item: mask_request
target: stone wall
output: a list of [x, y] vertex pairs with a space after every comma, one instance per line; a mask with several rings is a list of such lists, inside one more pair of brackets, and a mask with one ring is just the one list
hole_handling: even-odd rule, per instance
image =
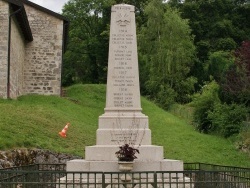
[[27, 165], [34, 164], [57, 164], [61, 163], [65, 164], [67, 161], [75, 159], [80, 159], [80, 157], [74, 156], [69, 154], [65, 154], [54, 152], [48, 150], [34, 149], [15, 149], [11, 150], [5, 151], [0, 151], [0, 169], [14, 167]]
[[[20, 30], [19, 26], [14, 17], [12, 18], [11, 29], [11, 44], [10, 48], [11, 52], [10, 57], [10, 98], [14, 98], [24, 94], [30, 94], [61, 95], [61, 77], [63, 34], [63, 27], [64, 21], [47, 13], [25, 4], [25, 9], [34, 40], [28, 43], [24, 40], [23, 34]], [[0, 33], [0, 98], [7, 98], [8, 50], [8, 33], [9, 3], [0, 0], [0, 18], [1, 22]]]
[[11, 28], [11, 46], [10, 50], [11, 54], [10, 59], [10, 98], [16, 98], [20, 95], [22, 94], [23, 78], [23, 68], [25, 56], [25, 40], [22, 33], [20, 29], [20, 27], [15, 18], [16, 17], [12, 17]]
[[4, 1], [0, 1], [0, 18], [1, 22], [0, 31], [0, 97], [2, 98], [6, 98], [7, 90], [7, 65], [8, 47], [8, 23], [9, 7], [8, 3], [7, 3]]
[[33, 8], [32, 6], [25, 5], [25, 9], [27, 14], [34, 40], [33, 42], [27, 44], [26, 49], [26, 54], [24, 68], [24, 88], [23, 86], [24, 93], [35, 93], [49, 95], [60, 95], [61, 89], [61, 73], [62, 51], [63, 29], [63, 21], [50, 15], [46, 13]]

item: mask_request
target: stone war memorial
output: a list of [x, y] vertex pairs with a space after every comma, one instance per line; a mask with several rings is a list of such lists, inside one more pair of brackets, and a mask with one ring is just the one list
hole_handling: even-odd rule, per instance
[[142, 113], [140, 97], [138, 61], [137, 52], [136, 30], [135, 19], [135, 6], [124, 4], [113, 5], [111, 11], [110, 37], [109, 48], [108, 71], [106, 94], [106, 105], [104, 114], [99, 117], [98, 128], [96, 134], [96, 145], [85, 147], [85, 159], [79, 159], [68, 161], [66, 170], [70, 172], [76, 171], [80, 172], [85, 171], [92, 172], [96, 171], [109, 172], [119, 172], [118, 160], [115, 154], [121, 145], [128, 144], [138, 149], [140, 153], [136, 155], [137, 157], [134, 162], [132, 171], [183, 171], [183, 162], [178, 160], [164, 159], [163, 146], [156, 146], [151, 144], [151, 131], [148, 124], [148, 117]]

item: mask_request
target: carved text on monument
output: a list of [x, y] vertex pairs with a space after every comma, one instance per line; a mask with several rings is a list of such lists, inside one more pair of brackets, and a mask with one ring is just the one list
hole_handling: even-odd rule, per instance
[[[114, 59], [114, 73], [112, 77], [113, 79], [113, 88], [117, 88], [113, 94], [114, 107], [133, 107], [133, 96], [132, 89], [130, 90], [129, 88], [134, 86], [134, 78], [136, 78], [127, 72], [130, 71], [133, 69], [132, 62], [132, 53], [133, 53], [131, 49], [133, 44], [134, 38], [134, 34], [129, 33], [128, 29], [124, 28], [117, 30], [117, 33], [113, 33], [111, 37], [111, 43], [117, 47], [113, 49]], [[120, 22], [119, 26], [125, 22], [130, 23], [128, 15], [126, 14], [124, 15], [120, 14], [118, 15], [119, 19], [126, 19], [124, 20], [119, 20]]]

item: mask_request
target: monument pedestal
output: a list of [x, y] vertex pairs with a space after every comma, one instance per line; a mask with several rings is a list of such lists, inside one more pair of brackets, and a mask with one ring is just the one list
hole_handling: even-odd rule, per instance
[[[67, 162], [67, 166], [66, 171], [69, 172], [77, 171], [80, 172], [109, 172], [118, 172], [119, 170], [118, 166], [118, 162], [117, 160], [111, 161], [92, 161], [76, 159], [77, 160], [72, 160]], [[163, 160], [155, 161], [139, 161], [135, 160], [133, 168], [132, 172], [133, 171], [179, 171], [183, 171], [183, 162], [178, 160], [164, 159]]]
[[[90, 160], [97, 161], [118, 161], [118, 160], [115, 154], [119, 149], [118, 146], [105, 146], [98, 145], [94, 146], [89, 146], [85, 148], [86, 155], [85, 156], [85, 160], [87, 160], [92, 161]], [[138, 148], [140, 153], [135, 155], [138, 157], [137, 161], [158, 161], [163, 159], [163, 147], [161, 146], [147, 145], [143, 145], [139, 147], [134, 146], [136, 147], [134, 148]]]

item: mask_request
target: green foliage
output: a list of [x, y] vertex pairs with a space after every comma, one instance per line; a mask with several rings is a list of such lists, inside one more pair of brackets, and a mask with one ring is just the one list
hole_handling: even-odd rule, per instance
[[247, 116], [249, 112], [249, 109], [243, 105], [237, 104], [221, 104], [219, 97], [219, 86], [214, 80], [203, 87], [201, 93], [195, 94], [193, 100], [192, 104], [195, 108], [194, 107], [193, 119], [195, 126], [200, 132], [216, 134], [220, 135], [227, 138], [234, 135], [238, 135], [242, 129], [243, 121], [245, 121]]
[[106, 80], [106, 74], [108, 54], [108, 44], [109, 38], [107, 30], [107, 23], [109, 15], [106, 10], [108, 5], [104, 1], [98, 0], [94, 1], [86, 0], [69, 0], [64, 6], [63, 11], [63, 15], [67, 17], [70, 21], [69, 35], [69, 39], [66, 52], [64, 56], [63, 71], [63, 86], [69, 85], [73, 83], [104, 83]]
[[162, 108], [167, 109], [169, 108], [171, 104], [175, 103], [176, 93], [174, 90], [167, 85], [163, 86], [165, 85], [160, 85], [160, 88], [157, 88], [155, 97], [156, 96], [155, 100], [156, 104], [157, 104], [162, 107]]
[[[200, 161], [205, 162], [216, 164], [222, 164], [220, 160], [224, 161], [224, 164], [232, 165], [232, 161], [236, 161], [240, 163], [238, 166], [248, 167], [250, 164], [249, 155], [239, 152], [236, 156], [231, 154], [237, 151], [233, 143], [226, 139], [213, 135], [202, 134], [194, 130], [193, 126], [189, 125], [184, 120], [170, 114], [163, 110], [164, 109], [157, 108], [155, 104], [142, 98], [143, 112], [149, 116], [149, 125], [152, 132], [152, 140], [153, 144], [158, 145], [164, 146], [164, 156], [167, 156], [167, 158], [183, 160], [186, 162]], [[241, 161], [241, 155], [246, 157], [247, 161]]]
[[214, 79], [219, 83], [221, 83], [221, 79], [222, 81], [224, 77], [227, 70], [233, 65], [234, 59], [232, 55], [232, 53], [223, 51], [218, 51], [211, 53], [209, 56], [209, 58], [207, 66], [207, 72], [209, 76], [213, 76]]
[[69, 0], [64, 6], [62, 14], [70, 20], [69, 35], [67, 50], [64, 56], [62, 82], [65, 87], [77, 83], [105, 83], [106, 81], [108, 60], [109, 29], [111, 10], [111, 5], [119, 3], [126, 3], [134, 5], [136, 8], [136, 17], [138, 25], [139, 26], [144, 23], [145, 18], [143, 14], [143, 7], [146, 1], [147, 0], [139, 0], [135, 1], [131, 0], [93, 0]]
[[234, 67], [233, 65], [229, 70], [226, 71], [225, 77], [221, 85], [222, 87], [222, 92], [226, 99], [227, 97], [227, 101], [245, 104], [247, 106], [250, 108], [250, 41], [244, 41], [240, 47], [236, 50], [235, 51], [234, 55], [235, 55]]
[[248, 110], [245, 106], [236, 104], [230, 104], [232, 105], [225, 104], [221, 104], [217, 103], [216, 105], [215, 103], [214, 109], [208, 112], [208, 118], [211, 122], [212, 126], [212, 130], [222, 136], [227, 137], [233, 136], [235, 134], [239, 134], [240, 131], [243, 125], [243, 121], [245, 121], [247, 116]]
[[203, 131], [207, 133], [215, 133], [222, 136], [226, 137], [230, 137], [234, 135], [238, 135], [241, 131], [242, 123], [246, 118], [247, 113], [249, 113], [249, 106], [248, 106], [250, 98], [249, 97], [249, 79], [247, 75], [249, 75], [249, 62], [250, 56], [249, 49], [250, 43], [247, 41], [242, 44], [242, 45], [234, 54], [230, 52], [224, 51], [217, 51], [210, 54], [209, 59], [207, 66], [207, 73], [215, 79], [219, 83], [216, 98], [218, 98], [218, 94], [221, 101], [226, 103], [222, 105], [220, 102], [212, 101], [212, 95], [210, 95], [210, 101], [208, 98], [199, 101], [204, 103], [198, 104], [196, 107], [194, 115], [194, 119], [197, 124], [198, 130]]
[[236, 42], [231, 38], [221, 38], [216, 41], [216, 45], [215, 49], [219, 51], [220, 50], [230, 51], [235, 49], [237, 46]]
[[219, 86], [215, 81], [211, 81], [211, 82], [203, 86], [201, 93], [198, 93], [194, 95], [192, 105], [195, 107], [193, 116], [194, 115], [193, 119], [196, 129], [201, 132], [208, 133], [209, 133], [215, 130], [214, 129], [212, 126], [212, 123], [208, 116], [209, 111], [213, 111], [215, 105], [220, 102], [219, 95], [218, 97]]
[[139, 70], [145, 71], [147, 69], [147, 74], [142, 72], [142, 75], [146, 75], [146, 78], [143, 78], [141, 83], [143, 91], [142, 92], [147, 94], [151, 99], [155, 101], [165, 109], [175, 101], [181, 102], [183, 103], [189, 101], [189, 94], [193, 92], [196, 79], [192, 77], [188, 77], [188, 74], [192, 65], [192, 61], [194, 58], [195, 48], [193, 44], [193, 38], [190, 33], [191, 33], [187, 20], [181, 19], [180, 14], [177, 10], [171, 8], [159, 0], [154, 0], [149, 2], [145, 9], [145, 13], [148, 19], [146, 24], [139, 33], [139, 54], [140, 60], [144, 62], [139, 64], [143, 67]]
[[250, 122], [248, 121], [247, 123], [247, 121], [243, 123], [243, 125], [244, 123], [243, 128], [240, 134], [239, 135], [240, 138], [238, 142], [238, 148], [242, 150], [243, 151], [250, 153]]
[[193, 120], [193, 115], [194, 107], [190, 106], [190, 104], [180, 105], [182, 104], [173, 104], [168, 111], [172, 114], [180, 118], [181, 118], [191, 124]]
[[175, 102], [182, 104], [185, 104], [190, 102], [192, 97], [191, 96], [195, 90], [195, 85], [197, 82], [197, 78], [193, 77], [194, 76], [190, 76], [188, 77], [184, 80], [180, 80], [180, 84], [177, 91], [178, 95], [176, 99], [175, 97]]
[[196, 43], [197, 51], [198, 54], [197, 55], [201, 61], [205, 61], [207, 58], [210, 51], [211, 45], [209, 42], [210, 41], [205, 40], [201, 40]]
[[193, 76], [197, 78], [199, 84], [209, 79], [209, 74], [205, 72], [202, 77], [201, 72], [206, 71], [201, 69], [207, 67], [206, 63], [209, 58], [209, 55], [217, 51], [230, 51], [234, 50], [239, 46], [242, 41], [250, 39], [250, 22], [248, 21], [250, 18], [250, 4], [245, 1], [221, 0], [207, 1], [209, 0], [184, 0], [186, 1], [171, 0], [170, 3], [171, 6], [178, 7], [181, 13], [182, 18], [189, 19], [189, 24], [192, 30], [192, 34], [195, 36], [194, 43], [197, 49], [197, 56], [198, 60], [191, 70]]

